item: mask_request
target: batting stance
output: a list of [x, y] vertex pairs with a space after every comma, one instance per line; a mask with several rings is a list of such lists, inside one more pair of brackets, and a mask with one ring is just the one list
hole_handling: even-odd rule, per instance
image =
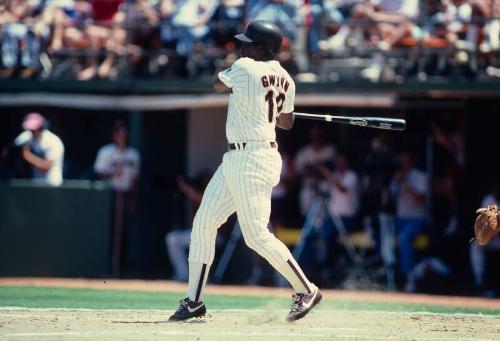
[[236, 38], [243, 41], [242, 56], [229, 68], [219, 73], [214, 85], [216, 92], [230, 92], [226, 131], [229, 145], [222, 162], [206, 188], [201, 204], [195, 216], [192, 230], [189, 257], [189, 274], [188, 297], [182, 300], [178, 309], [170, 318], [171, 322], [202, 316], [207, 312], [203, 299], [203, 291], [214, 256], [217, 229], [236, 211], [244, 239], [247, 245], [263, 257], [290, 282], [295, 291], [291, 309], [287, 317], [288, 322], [303, 318], [322, 298], [318, 288], [308, 280], [286, 246], [267, 229], [271, 208], [271, 189], [278, 184], [282, 162], [275, 140], [275, 126], [288, 130], [292, 128], [294, 119], [293, 113], [294, 107], [295, 85], [291, 77], [275, 59], [282, 43], [282, 33], [273, 23], [255, 20], [249, 24], [245, 33], [237, 34]]

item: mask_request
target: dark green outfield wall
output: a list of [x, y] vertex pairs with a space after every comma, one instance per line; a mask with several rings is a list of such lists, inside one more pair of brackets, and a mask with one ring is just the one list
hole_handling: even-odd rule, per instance
[[0, 184], [0, 276], [47, 276], [100, 277], [109, 275], [110, 257], [109, 253], [111, 216], [111, 192], [101, 185], [85, 181], [71, 181], [59, 188], [54, 188], [32, 185], [27, 181], [19, 181], [11, 184], [4, 183]]

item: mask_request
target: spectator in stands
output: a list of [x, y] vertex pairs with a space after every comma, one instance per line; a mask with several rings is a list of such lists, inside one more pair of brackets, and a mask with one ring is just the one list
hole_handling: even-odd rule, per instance
[[49, 35], [49, 29], [44, 22], [38, 19], [38, 7], [42, 4], [41, 1], [32, 1], [10, 0], [3, 4], [5, 12], [0, 15], [0, 27], [3, 27], [1, 45], [2, 62], [5, 69], [1, 73], [1, 77], [10, 77], [20, 68], [20, 78], [28, 78], [34, 75], [40, 66], [39, 59], [42, 47], [43, 40]]
[[215, 0], [204, 1], [200, 0], [185, 0], [179, 4], [172, 22], [174, 26], [179, 29], [179, 39], [177, 45], [177, 52], [181, 55], [190, 55], [193, 49], [196, 44], [204, 41], [210, 31], [208, 24], [216, 9], [217, 3]]
[[446, 13], [445, 11], [448, 33], [448, 40], [459, 49], [471, 50], [475, 50], [477, 43], [477, 39], [478, 29], [477, 25], [470, 25], [472, 17], [472, 9], [470, 1], [462, 0], [452, 0], [446, 2]]
[[157, 9], [159, 20], [160, 37], [160, 41], [163, 47], [175, 49], [180, 35], [177, 29], [173, 24], [173, 18], [175, 17], [177, 9], [175, 0], [160, 0], [157, 5]]
[[390, 188], [396, 202], [395, 224], [397, 239], [397, 247], [399, 251], [399, 261], [401, 274], [406, 277], [413, 268], [415, 261], [414, 247], [413, 243], [416, 236], [424, 231], [427, 217], [425, 196], [428, 190], [428, 182], [426, 174], [414, 167], [414, 161], [413, 156], [410, 152], [406, 151], [400, 154], [400, 166], [393, 176]]
[[419, 0], [372, 0], [371, 3], [366, 5], [364, 11], [366, 18], [375, 23], [376, 27], [376, 34], [372, 34], [370, 39], [372, 43], [378, 51], [373, 56], [372, 64], [367, 68], [361, 71], [361, 77], [375, 82], [379, 80], [383, 70], [385, 59], [383, 53], [388, 51], [405, 36], [411, 35], [415, 26], [414, 22], [419, 14]]
[[454, 60], [458, 65], [463, 66], [461, 69], [465, 76], [472, 77], [476, 76], [478, 71], [478, 57], [476, 53], [480, 39], [480, 32], [481, 28], [484, 24], [484, 17], [480, 19], [479, 11], [475, 5], [473, 8], [473, 1], [465, 0], [451, 0], [446, 3], [446, 9], [445, 16], [447, 27], [447, 38], [449, 42], [454, 48], [453, 54]]
[[81, 49], [90, 47], [89, 38], [85, 31], [92, 14], [92, 9], [88, 1], [74, 0], [76, 1], [66, 0], [58, 0], [47, 2], [43, 10], [42, 15], [43, 20], [52, 28], [52, 38], [48, 45], [49, 52], [54, 53], [58, 52], [63, 48], [77, 48]]
[[277, 58], [283, 66], [290, 74], [294, 75], [299, 72], [299, 67], [296, 62], [295, 58], [297, 54], [304, 54], [306, 44], [304, 35], [298, 33], [305, 24], [304, 11], [304, 5], [302, 1], [290, 0], [253, 0], [247, 2], [247, 16], [249, 21], [254, 20], [264, 20], [272, 22], [280, 28], [284, 36], [280, 53]]
[[159, 32], [160, 46], [162, 49], [161, 54], [158, 56], [156, 66], [160, 72], [161, 76], [167, 77], [171, 76], [184, 78], [189, 74], [187, 67], [188, 57], [185, 55], [179, 55], [177, 52], [177, 46], [182, 34], [182, 30], [174, 25], [173, 21], [177, 14], [178, 8], [178, 1], [172, 0], [160, 0], [157, 5], [157, 10], [159, 18]]
[[289, 0], [252, 0], [247, 2], [247, 10], [248, 20], [266, 20], [274, 23], [280, 28], [284, 36], [292, 41], [296, 39], [297, 19], [298, 11], [300, 8], [297, 1]]
[[499, 51], [500, 47], [500, 1], [496, 0], [472, 0], [470, 1], [472, 8], [472, 18], [473, 22], [478, 22], [484, 28], [485, 40], [481, 46], [481, 52]]
[[[118, 18], [118, 12], [123, 0], [91, 0], [91, 20], [85, 27], [85, 34], [90, 41], [91, 50], [89, 54], [86, 67], [78, 73], [77, 78], [80, 80], [88, 80], [98, 76], [104, 78], [116, 75], [117, 71], [113, 66], [114, 60], [114, 54], [122, 54], [125, 48], [123, 44], [126, 40], [126, 33], [119, 24], [121, 18]], [[107, 54], [104, 62], [98, 65], [98, 57], [102, 49], [105, 49]]]
[[322, 40], [317, 43], [319, 48], [324, 51], [333, 52], [343, 52], [347, 46], [346, 43], [349, 37], [353, 36], [357, 45], [362, 45], [364, 41], [364, 27], [357, 21], [365, 20], [366, 18], [364, 11], [365, 6], [363, 0], [326, 0], [322, 2], [327, 15], [326, 18], [326, 22], [331, 23], [335, 26], [339, 26], [336, 31], [335, 35], [327, 38], [326, 40]]
[[38, 113], [33, 112], [26, 115], [23, 121], [22, 126], [24, 130], [14, 141], [14, 145], [22, 149], [22, 156], [25, 161], [28, 162], [32, 169], [32, 177], [35, 181], [52, 186], [60, 186], [63, 182], [63, 174], [64, 146], [60, 138], [48, 129], [48, 124], [45, 118]]
[[418, 25], [413, 26], [411, 37], [406, 37], [410, 44], [406, 45], [418, 44], [426, 50], [420, 50], [418, 54], [414, 49], [410, 55], [410, 59], [411, 66], [407, 75], [416, 75], [421, 80], [425, 80], [428, 75], [445, 75], [449, 70], [450, 52], [443, 53], [444, 49], [449, 46], [447, 25], [446, 20], [446, 7], [442, 0], [422, 0], [420, 6], [420, 11]]
[[123, 13], [123, 22], [121, 23], [126, 31], [126, 40], [124, 43], [126, 47], [126, 53], [128, 56], [128, 72], [135, 75], [147, 75], [147, 67], [149, 60], [148, 52], [153, 49], [158, 48], [158, 31], [159, 17], [157, 12], [150, 4], [148, 0], [134, 0], [122, 6], [120, 12]]
[[[481, 52], [486, 53], [497, 52], [500, 48], [500, 1], [496, 0], [485, 0], [481, 1], [477, 0], [471, 0], [470, 3], [472, 7], [472, 22], [469, 26], [469, 30], [474, 30], [469, 35], [477, 34], [476, 37], [481, 36], [481, 30], [478, 31], [476, 27], [483, 30], [482, 31], [484, 38], [483, 42], [479, 46]], [[498, 64], [494, 65], [489, 65], [486, 69], [486, 73], [491, 76], [500, 77], [500, 70], [497, 60], [487, 59], [487, 64], [493, 64], [494, 61]]]
[[[173, 229], [166, 234], [165, 239], [168, 256], [173, 269], [172, 280], [177, 281], [186, 282], [188, 278], [188, 264], [187, 255], [189, 248], [191, 229]], [[211, 177], [211, 172], [204, 171], [197, 175], [192, 183], [188, 183], [183, 177], [177, 177], [177, 187], [179, 192], [189, 199], [191, 205], [188, 216], [193, 216], [201, 202], [203, 193]], [[191, 217], [187, 220], [192, 221]]]
[[[479, 295], [486, 297], [495, 297], [496, 293], [488, 284], [486, 280], [486, 260], [487, 252], [496, 250], [497, 254], [500, 250], [500, 235], [496, 235], [486, 246], [480, 246], [474, 241], [470, 243], [469, 251], [470, 253], [470, 262], [475, 286]], [[488, 194], [483, 198], [479, 207], [486, 207], [493, 204], [500, 208], [500, 183], [496, 183], [493, 187], [492, 192]]]
[[137, 208], [138, 182], [140, 171], [140, 155], [137, 149], [128, 145], [128, 130], [125, 124], [121, 119], [115, 122], [112, 133], [113, 143], [105, 145], [99, 149], [94, 165], [94, 170], [100, 179], [108, 181], [114, 193], [114, 212], [113, 227], [112, 250], [112, 275], [118, 277], [125, 272], [127, 261], [126, 244], [130, 222], [131, 214], [135, 212]]
[[229, 43], [234, 43], [234, 35], [240, 32], [242, 24], [245, 20], [245, 2], [242, 0], [222, 0], [216, 8], [210, 21], [211, 31], [211, 35], [216, 45], [217, 46], [224, 47]]
[[313, 200], [319, 193], [322, 189], [320, 187], [323, 180], [319, 171], [318, 166], [323, 165], [334, 161], [336, 151], [334, 146], [329, 144], [324, 144], [323, 127], [318, 124], [313, 124], [309, 130], [309, 144], [301, 148], [297, 153], [295, 159], [295, 164], [296, 176], [301, 180], [301, 186], [299, 196], [299, 202], [301, 214], [306, 217]]

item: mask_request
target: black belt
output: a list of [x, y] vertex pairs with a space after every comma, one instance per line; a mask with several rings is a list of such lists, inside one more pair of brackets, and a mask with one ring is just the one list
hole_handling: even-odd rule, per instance
[[[238, 145], [240, 145], [242, 147], [241, 149], [245, 149], [245, 148], [247, 144], [248, 143], [244, 142], [242, 143], [237, 143], [239, 144], [234, 143], [231, 143], [227, 146], [229, 146], [229, 150], [233, 150], [240, 149], [239, 147]], [[277, 146], [276, 142], [272, 141], [273, 142], [269, 142], [270, 147], [272, 148], [276, 148]]]

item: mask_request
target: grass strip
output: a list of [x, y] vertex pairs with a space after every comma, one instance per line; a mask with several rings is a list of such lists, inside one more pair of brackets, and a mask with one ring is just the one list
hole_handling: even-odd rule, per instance
[[[176, 309], [178, 302], [182, 297], [177, 293], [88, 289], [64, 288], [24, 286], [0, 286], [0, 306], [5, 307], [85, 309], [133, 309], [144, 310], [151, 309], [164, 310], [168, 313]], [[345, 299], [339, 298], [337, 299], [324, 299], [319, 307], [320, 310], [371, 311], [404, 312], [421, 312], [451, 314], [461, 313], [499, 315], [500, 310], [468, 307], [458, 307], [409, 303], [366, 302], [359, 300]], [[290, 305], [290, 300], [279, 297], [262, 297], [215, 295], [207, 295], [206, 302], [209, 309], [288, 309]]]

